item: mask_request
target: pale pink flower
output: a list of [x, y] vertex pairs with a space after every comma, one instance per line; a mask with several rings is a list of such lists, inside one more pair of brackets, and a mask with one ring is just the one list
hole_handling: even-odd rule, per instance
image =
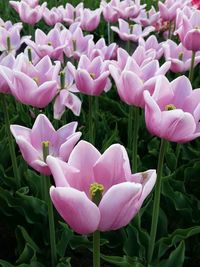
[[74, 146], [80, 138], [81, 134], [80, 132], [75, 132], [77, 127], [77, 122], [72, 122], [65, 125], [56, 131], [46, 116], [40, 113], [36, 119], [32, 129], [23, 126], [17, 125], [11, 125], [10, 128], [12, 133], [15, 138], [24, 159], [30, 166], [39, 172], [50, 176], [51, 172], [43, 156], [43, 142], [48, 142], [49, 146], [49, 154], [55, 157], [57, 157], [65, 161], [67, 161], [72, 150]]
[[148, 91], [144, 91], [145, 109], [145, 119], [147, 128], [151, 134], [155, 135], [170, 141], [175, 142], [182, 143], [190, 141], [200, 136], [200, 89], [192, 90], [191, 84], [189, 80], [186, 76], [181, 76], [177, 78], [170, 83], [165, 76], [158, 77], [155, 85], [155, 89], [152, 95], [152, 97]]
[[[103, 231], [115, 230], [127, 225], [130, 221], [137, 213], [141, 207], [145, 199], [150, 193], [156, 181], [156, 174], [155, 170], [151, 170], [141, 173], [131, 174], [130, 165], [127, 153], [124, 147], [118, 144], [111, 145], [102, 155], [92, 144], [81, 140], [76, 146], [71, 153], [67, 163], [51, 156], [47, 156], [47, 163], [51, 171], [55, 181], [56, 187], [52, 186], [50, 190], [50, 196], [55, 207], [64, 220], [68, 223], [73, 230], [81, 234], [87, 234], [95, 232], [96, 230]], [[92, 197], [92, 187], [96, 185], [101, 188], [102, 197], [98, 203], [94, 203]]]

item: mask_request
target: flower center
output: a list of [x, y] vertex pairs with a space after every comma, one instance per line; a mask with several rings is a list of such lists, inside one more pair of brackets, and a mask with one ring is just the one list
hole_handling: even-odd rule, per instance
[[94, 79], [95, 79], [95, 75], [96, 77], [95, 73], [90, 73], [91, 78]]
[[178, 59], [181, 60], [183, 59], [183, 53], [181, 53], [183, 52], [179, 53]]
[[43, 141], [41, 142], [43, 153], [43, 159], [45, 163], [46, 161], [46, 159], [49, 154], [49, 146], [50, 142], [48, 141]]
[[37, 86], [39, 83], [39, 77], [34, 77], [32, 79], [36, 82]]
[[47, 44], [48, 46], [52, 46], [52, 42], [48, 42]]
[[104, 190], [104, 186], [101, 184], [94, 182], [96, 183], [92, 183], [90, 186], [90, 189], [89, 189], [91, 200], [98, 206], [102, 198], [102, 194]]
[[169, 104], [165, 106], [165, 110], [170, 111], [171, 110], [175, 110], [176, 108], [173, 104]]

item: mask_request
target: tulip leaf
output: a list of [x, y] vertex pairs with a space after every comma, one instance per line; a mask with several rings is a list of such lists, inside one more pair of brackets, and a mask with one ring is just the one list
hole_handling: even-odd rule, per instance
[[168, 259], [163, 260], [159, 263], [158, 267], [170, 267], [174, 266], [178, 267], [182, 267], [184, 262], [185, 254], [185, 245], [184, 241], [181, 241], [177, 247], [171, 253]]
[[57, 252], [60, 257], [64, 257], [66, 249], [70, 241], [73, 237], [74, 234], [72, 230], [68, 227], [66, 223], [60, 222], [59, 222], [61, 229], [61, 234], [58, 242], [57, 243]]
[[146, 267], [138, 260], [139, 259], [135, 257], [131, 258], [133, 257], [123, 256], [124, 257], [116, 256], [108, 256], [101, 254], [101, 258], [107, 262], [108, 262], [117, 266], [124, 267]]

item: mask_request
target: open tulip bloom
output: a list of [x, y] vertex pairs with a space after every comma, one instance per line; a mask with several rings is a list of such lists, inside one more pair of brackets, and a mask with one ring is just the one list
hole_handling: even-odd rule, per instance
[[72, 122], [65, 125], [56, 131], [46, 116], [40, 113], [36, 119], [32, 129], [18, 125], [11, 125], [10, 129], [12, 133], [15, 138], [23, 157], [28, 164], [37, 171], [46, 175], [50, 175], [51, 173], [49, 168], [45, 162], [45, 160], [43, 157], [43, 144], [44, 142], [48, 143], [49, 149], [49, 154], [59, 158], [65, 161], [68, 160], [69, 155], [75, 145], [81, 136], [81, 132], [75, 132], [77, 127], [77, 122]]
[[95, 232], [96, 230], [103, 231], [115, 230], [127, 225], [130, 221], [137, 213], [141, 207], [143, 202], [152, 190], [156, 180], [156, 174], [155, 170], [151, 170], [141, 173], [131, 174], [131, 170], [127, 153], [124, 147], [118, 143], [111, 146], [101, 155], [99, 151], [91, 144], [85, 141], [80, 141], [74, 148], [70, 155], [68, 164], [59, 159], [52, 156], [47, 156], [47, 163], [51, 171], [55, 181], [56, 187], [52, 186], [50, 189], [50, 195], [53, 203], [57, 210], [63, 218], [75, 232], [82, 234], [87, 234]]
[[146, 125], [149, 131], [153, 134], [167, 140], [174, 142], [182, 143], [190, 141], [200, 136], [200, 129], [199, 125], [200, 117], [200, 89], [191, 90], [193, 89], [189, 80], [186, 76], [181, 76], [174, 80], [170, 83], [165, 76], [159, 76], [156, 83], [154, 92], [151, 97], [150, 92], [146, 91], [144, 92], [145, 108], [145, 117]]

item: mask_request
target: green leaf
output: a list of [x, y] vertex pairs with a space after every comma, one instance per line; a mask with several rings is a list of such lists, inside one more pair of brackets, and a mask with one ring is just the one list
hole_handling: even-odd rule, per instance
[[184, 262], [185, 256], [185, 245], [184, 241], [181, 241], [178, 246], [174, 251], [172, 251], [168, 259], [164, 260], [163, 260], [159, 263], [158, 267], [182, 267]]
[[57, 244], [57, 252], [60, 257], [64, 257], [65, 253], [65, 252], [70, 241], [73, 237], [74, 234], [72, 230], [68, 227], [66, 223], [60, 222], [59, 223], [61, 227], [61, 235]]
[[117, 266], [124, 267], [146, 267], [137, 259], [139, 258], [133, 257], [133, 258], [126, 256], [121, 257], [117, 256], [108, 256], [101, 254], [101, 258], [107, 262], [111, 263]]

